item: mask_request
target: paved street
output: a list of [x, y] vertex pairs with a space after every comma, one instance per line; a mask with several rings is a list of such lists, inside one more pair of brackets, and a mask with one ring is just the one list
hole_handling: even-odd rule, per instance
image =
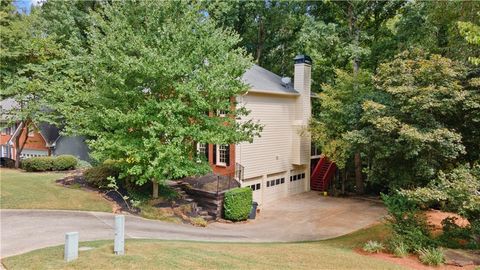
[[[374, 223], [381, 219], [385, 214], [385, 209], [379, 204], [362, 200], [321, 197], [317, 192], [308, 192], [280, 200], [263, 206], [256, 220], [238, 224], [214, 223], [205, 228], [194, 227], [190, 225], [169, 223], [160, 221], [148, 220], [130, 215], [126, 215], [126, 238], [144, 238], [174, 240], [212, 241], [231, 242], [281, 242], [318, 240], [331, 238], [349, 233]], [[110, 213], [54, 210], [9, 210], [1, 209], [0, 214], [1, 235], [0, 252], [1, 257], [6, 257], [45, 247], [64, 244], [64, 233], [74, 231], [79, 231], [81, 241], [108, 239], [113, 239], [114, 215]]]

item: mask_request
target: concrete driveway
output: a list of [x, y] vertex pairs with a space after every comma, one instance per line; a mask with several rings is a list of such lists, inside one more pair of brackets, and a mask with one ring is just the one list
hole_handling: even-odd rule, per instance
[[[237, 224], [214, 223], [205, 228], [194, 227], [189, 225], [170, 223], [145, 219], [130, 215], [126, 215], [126, 238], [143, 238], [173, 240], [215, 241], [224, 242], [279, 242], [321, 240], [335, 237], [352, 232], [377, 222], [385, 215], [386, 211], [381, 204], [362, 200], [322, 197], [318, 192], [307, 192], [274, 202], [263, 206], [256, 220]], [[108, 239], [113, 239], [114, 214], [109, 213], [53, 210], [0, 210], [0, 233], [0, 257], [2, 258], [45, 247], [63, 244], [65, 232], [78, 231], [80, 235], [80, 241]]]

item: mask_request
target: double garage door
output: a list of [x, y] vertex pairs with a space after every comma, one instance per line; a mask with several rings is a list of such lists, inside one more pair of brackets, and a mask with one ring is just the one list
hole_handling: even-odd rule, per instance
[[285, 173], [276, 174], [267, 176], [266, 181], [261, 177], [245, 181], [243, 185], [248, 186], [253, 190], [253, 200], [261, 204], [266, 203], [291, 195], [303, 192], [305, 191], [305, 181], [307, 181], [306, 176], [304, 171], [294, 171], [292, 170], [289, 175]]

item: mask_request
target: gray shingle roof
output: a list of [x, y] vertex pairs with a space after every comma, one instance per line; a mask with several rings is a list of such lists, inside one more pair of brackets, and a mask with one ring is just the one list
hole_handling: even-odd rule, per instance
[[0, 120], [6, 121], [11, 120], [12, 120], [13, 115], [8, 112], [11, 111], [13, 109], [18, 107], [18, 103], [13, 99], [12, 98], [8, 98], [6, 99], [0, 100], [0, 111], [1, 115]]
[[283, 84], [281, 80], [281, 77], [257, 65], [253, 65], [251, 68], [246, 71], [242, 77], [242, 81], [251, 86], [250, 92], [258, 92], [275, 94], [292, 95], [300, 95], [294, 88], [293, 90], [293, 85], [288, 87]]

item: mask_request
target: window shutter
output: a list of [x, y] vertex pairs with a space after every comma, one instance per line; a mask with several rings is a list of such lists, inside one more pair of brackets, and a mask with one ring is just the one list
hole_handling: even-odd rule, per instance
[[226, 166], [229, 166], [230, 164], [230, 145], [227, 145], [226, 148]]
[[205, 144], [206, 148], [205, 147], [205, 152], [206, 160], [209, 161], [209, 144]]
[[216, 164], [217, 162], [216, 157], [217, 159], [216, 155], [217, 157], [217, 147], [214, 143], [213, 148], [213, 164]]

